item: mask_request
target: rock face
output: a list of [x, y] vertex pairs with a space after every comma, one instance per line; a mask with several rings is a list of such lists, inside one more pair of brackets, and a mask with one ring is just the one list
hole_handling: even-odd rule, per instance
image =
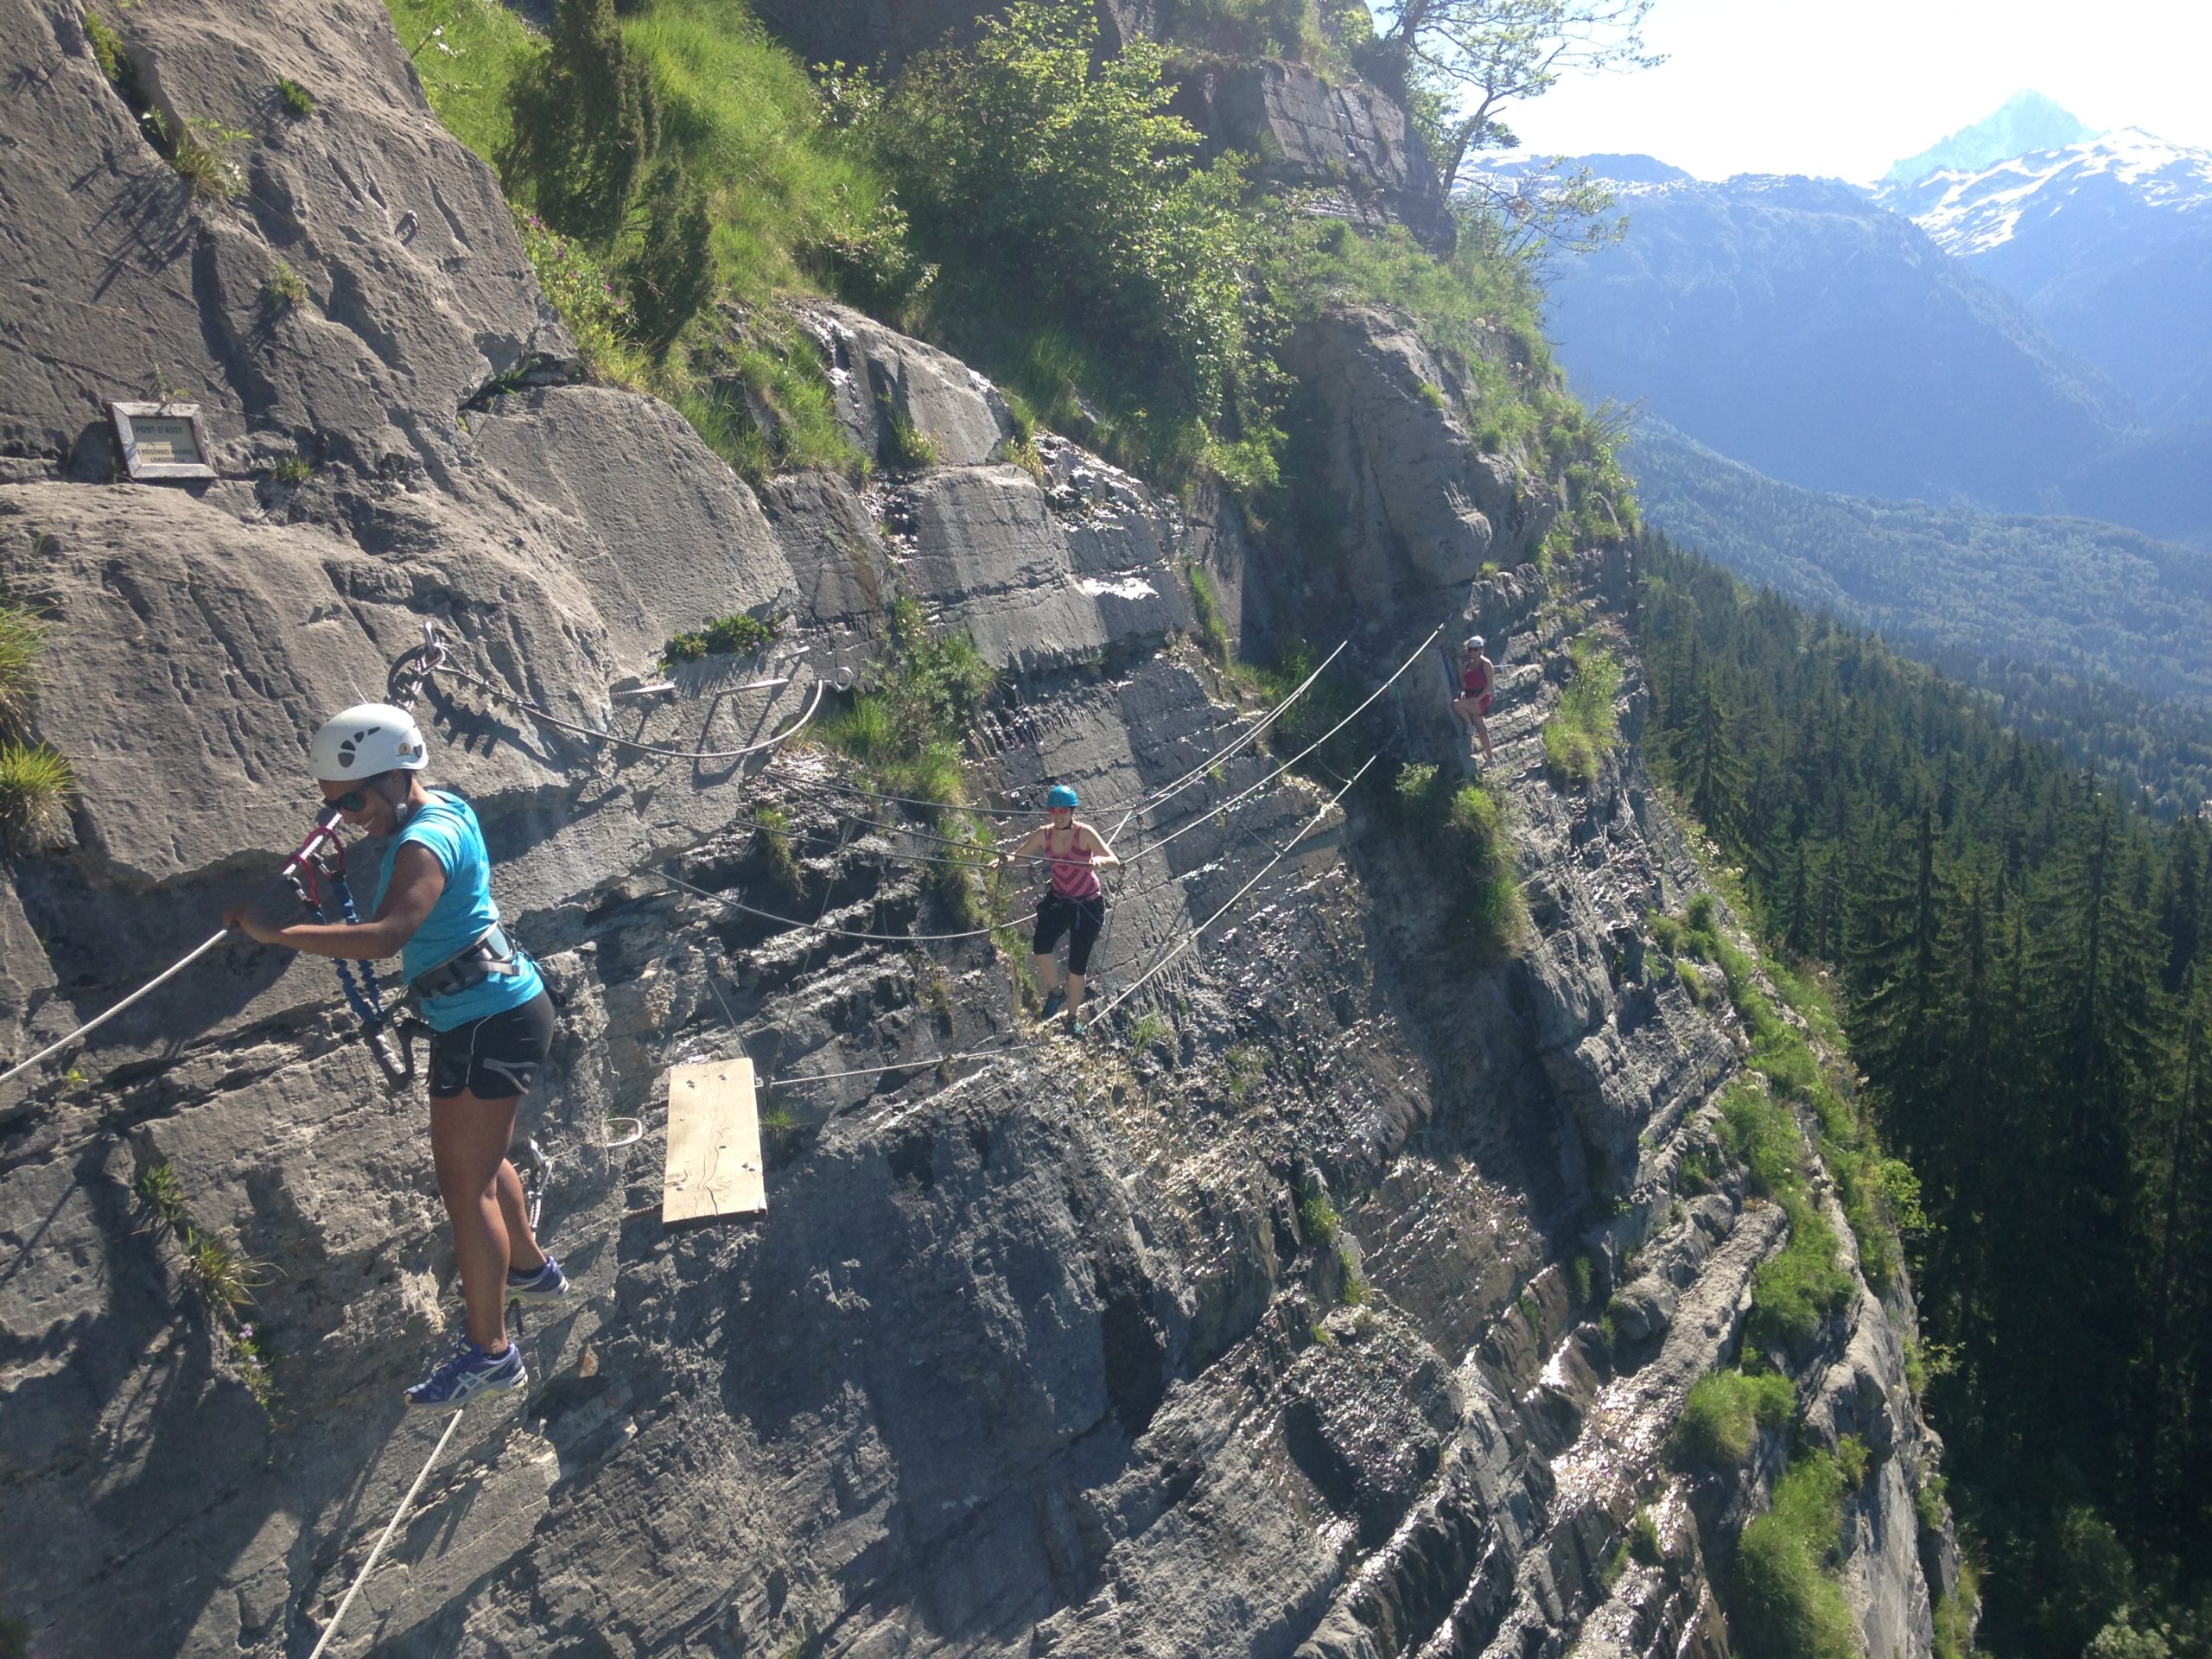
[[804, 315], [827, 360], [838, 416], [861, 451], [880, 466], [905, 466], [899, 440], [901, 424], [930, 457], [949, 465], [972, 466], [994, 459], [1014, 429], [1003, 398], [984, 377], [942, 352], [887, 329], [848, 308], [823, 304], [804, 308]]
[[1363, 606], [1385, 609], [1473, 579], [1484, 561], [1512, 565], [1539, 543], [1555, 514], [1555, 494], [1543, 481], [1523, 480], [1502, 458], [1480, 452], [1470, 441], [1463, 413], [1475, 395], [1465, 368], [1433, 353], [1405, 319], [1376, 309], [1354, 307], [1327, 315], [1306, 326], [1292, 340], [1286, 361], [1300, 379], [1303, 425], [1314, 467], [1308, 482], [1334, 535], [1352, 597]]
[[1449, 246], [1453, 232], [1445, 192], [1425, 148], [1396, 102], [1357, 81], [1334, 82], [1299, 63], [1205, 62], [1183, 74], [1172, 109], [1205, 133], [1211, 155], [1233, 149], [1256, 158], [1255, 176], [1279, 186], [1319, 193], [1315, 208], [1367, 227], [1401, 224], [1432, 246]]
[[[0, 345], [0, 444], [8, 454], [73, 463], [78, 476], [106, 480], [114, 464], [104, 404], [175, 391], [203, 405], [220, 473], [239, 475], [296, 452], [371, 471], [431, 467], [451, 443], [455, 413], [490, 383], [573, 349], [535, 291], [494, 179], [445, 133], [425, 106], [382, 8], [356, 3], [321, 9], [304, 23], [294, 8], [269, 3], [170, 9], [131, 18], [132, 60], [145, 105], [178, 134], [199, 121], [249, 135], [218, 147], [240, 187], [232, 203], [203, 205], [149, 141], [140, 115], [105, 82], [90, 53], [76, 6], [54, 0], [10, 0], [0, 12], [0, 43], [22, 71], [9, 118], [12, 143], [0, 187], [11, 269], [43, 273], [19, 301]], [[280, 74], [308, 87], [316, 103], [308, 116], [290, 116], [274, 91]], [[280, 259], [306, 284], [307, 301], [284, 304], [268, 288]]]
[[[32, 725], [80, 767], [72, 846], [16, 860], [0, 892], [0, 1016], [18, 1051], [62, 1032], [195, 943], [305, 828], [304, 740], [328, 706], [382, 690], [387, 663], [435, 621], [476, 680], [440, 676], [426, 695], [436, 768], [484, 817], [501, 902], [562, 1004], [561, 1037], [524, 1124], [554, 1157], [545, 1229], [576, 1290], [519, 1325], [532, 1387], [471, 1409], [332, 1644], [337, 1651], [1098, 1655], [1725, 1654], [1708, 1571], [1776, 1469], [1775, 1436], [1745, 1469], [1685, 1483], [1661, 1452], [1689, 1382], [1738, 1344], [1751, 1275], [1781, 1233], [1713, 1143], [1714, 1090], [1738, 1067], [1739, 1033], [1643, 969], [1643, 919], [1699, 882], [1637, 761], [1633, 662], [1620, 709], [1631, 746], [1584, 795], [1555, 791], [1535, 761], [1567, 630], [1617, 630], [1634, 573], [1599, 556], [1461, 586], [1471, 547], [1528, 532], [1510, 505], [1542, 486], [1450, 470], [1448, 416], [1384, 395], [1423, 366], [1379, 317], [1318, 341], [1367, 538], [1347, 571], [1252, 538], [1229, 502], [1170, 499], [1046, 434], [1039, 476], [993, 457], [991, 395], [955, 363], [846, 314], [831, 344], [941, 454], [865, 491], [826, 474], [746, 486], [658, 404], [583, 385], [459, 393], [559, 339], [495, 326], [540, 315], [491, 181], [423, 113], [378, 8], [347, 0], [303, 22], [209, 0], [143, 67], [176, 107], [217, 109], [260, 67], [346, 61], [329, 120], [382, 111], [328, 160], [365, 179], [383, 134], [416, 133], [458, 254], [397, 292], [366, 262], [344, 335], [422, 300], [447, 345], [394, 350], [378, 411], [347, 403], [308, 482], [171, 488], [96, 482], [81, 464], [100, 377], [8, 376], [19, 470], [0, 486], [0, 581], [48, 608], [58, 637]], [[398, 1402], [452, 1313], [454, 1277], [415, 1100], [385, 1094], [321, 965], [234, 944], [0, 1100], [0, 1604], [43, 1653], [301, 1654], [317, 1641], [435, 1440]], [[800, 742], [747, 762], [721, 757], [800, 721], [833, 666], [868, 673], [894, 594], [972, 636], [1006, 686], [966, 739], [971, 788], [988, 804], [1069, 779], [1125, 855], [1094, 980], [1129, 1007], [1080, 1045], [1015, 1013], [1000, 950], [951, 910], [931, 831]], [[1510, 950], [1470, 954], [1435, 876], [1369, 796], [1309, 783], [1249, 741], [1256, 716], [1189, 644], [1197, 565], [1230, 628], [1342, 636], [1350, 583], [1375, 599], [1344, 659], [1376, 686], [1433, 624], [1484, 628], [1502, 665], [1498, 770], [1532, 924]], [[1910, 1503], [1935, 1446], [1901, 1381], [1900, 1303], [1859, 1295], [1795, 1374], [1809, 1433], [1859, 1435], [1872, 1453], [1844, 1567], [1876, 1653], [1927, 1654], [1929, 1587]], [[230, 249], [137, 268], [150, 350], [221, 342], [231, 290], [200, 274], [265, 246], [256, 208], [195, 207], [164, 186], [63, 15], [4, 0], [6, 29], [63, 110], [41, 161], [57, 179], [130, 171], [149, 245]], [[666, 1068], [742, 1051], [766, 1078], [767, 1217], [671, 1236], [656, 1220]], [[659, 701], [618, 699], [673, 631], [741, 607], [791, 618], [763, 659], [685, 669]], [[105, 222], [53, 200], [54, 264], [35, 222], [11, 217], [42, 309], [5, 347], [29, 363], [85, 296], [79, 239]], [[192, 370], [219, 413], [225, 471], [310, 405], [223, 347]], [[1350, 731], [1379, 766], [1451, 760], [1430, 652]], [[251, 1350], [191, 1287], [181, 1238], [132, 1194], [161, 1166], [195, 1233], [238, 1253]], [[1660, 1517], [1663, 1561], [1607, 1573], [1639, 1502]], [[290, 136], [241, 149], [251, 178]], [[471, 286], [511, 259], [511, 293]], [[1693, 1147], [1717, 1187], [1688, 1190]]]

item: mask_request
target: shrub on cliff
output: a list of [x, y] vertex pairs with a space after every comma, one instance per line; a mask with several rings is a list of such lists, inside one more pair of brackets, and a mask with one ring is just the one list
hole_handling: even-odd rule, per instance
[[1753, 1376], [1733, 1370], [1712, 1372], [1699, 1379], [1689, 1390], [1672, 1434], [1675, 1460], [1685, 1466], [1734, 1469], [1748, 1457], [1758, 1428], [1777, 1431], [1788, 1426], [1794, 1402], [1789, 1380], [1772, 1372]]
[[39, 663], [44, 650], [46, 626], [30, 608], [0, 601], [0, 723], [12, 723], [23, 717], [36, 690]]
[[0, 744], [0, 843], [16, 851], [37, 851], [62, 842], [67, 822], [67, 798], [74, 785], [73, 772], [66, 758], [45, 746], [10, 741]]
[[1452, 925], [1482, 951], [1501, 949], [1521, 930], [1526, 913], [1518, 883], [1510, 839], [1496, 798], [1477, 784], [1459, 782], [1432, 765], [1409, 764], [1402, 767], [1389, 797], [1392, 815], [1438, 874], [1440, 891], [1453, 906]]
[[1741, 1537], [1728, 1606], [1731, 1632], [1744, 1651], [1770, 1659], [1855, 1659], [1859, 1651], [1856, 1624], [1838, 1584], [1821, 1569], [1840, 1544], [1842, 1478], [1834, 1457], [1815, 1450], [1795, 1459], [1775, 1489], [1769, 1511], [1745, 1526]]
[[559, 0], [545, 49], [525, 63], [511, 87], [512, 135], [499, 167], [509, 194], [533, 199], [539, 216], [556, 231], [606, 245], [617, 236], [658, 137], [659, 104], [647, 67], [627, 52], [611, 0]]
[[1188, 422], [1230, 438], [1266, 427], [1269, 369], [1261, 308], [1245, 274], [1254, 255], [1259, 222], [1241, 210], [1243, 183], [1236, 158], [1197, 164], [1198, 131], [1168, 111], [1164, 48], [1141, 38], [1102, 60], [1096, 18], [1085, 9], [1016, 3], [972, 45], [921, 54], [886, 86], [856, 75], [832, 79], [832, 105], [864, 150], [894, 182], [921, 251], [943, 264], [945, 315], [1060, 327], [1101, 351], [1085, 369], [1118, 382], [1128, 421], [1147, 428], [1155, 460], [1187, 444], [1176, 429]]
[[1544, 723], [1541, 734], [1548, 772], [1560, 785], [1593, 785], [1602, 760], [1618, 746], [1618, 721], [1613, 702], [1619, 690], [1622, 672], [1618, 660], [1590, 636], [1577, 639], [1570, 649], [1575, 671], [1554, 714]]

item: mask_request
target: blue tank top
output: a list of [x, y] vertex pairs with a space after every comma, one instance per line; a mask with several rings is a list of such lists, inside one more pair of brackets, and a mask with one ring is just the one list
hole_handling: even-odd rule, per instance
[[[382, 906], [398, 849], [411, 842], [427, 848], [438, 861], [445, 874], [444, 887], [424, 920], [402, 948], [403, 974], [410, 980], [460, 954], [500, 919], [489, 890], [489, 859], [478, 819], [465, 800], [442, 791], [431, 791], [429, 801], [416, 811], [386, 848], [371, 914]], [[521, 971], [514, 976], [491, 976], [474, 987], [449, 995], [421, 999], [422, 1017], [434, 1030], [445, 1031], [531, 1001], [543, 988], [536, 963], [518, 951]]]

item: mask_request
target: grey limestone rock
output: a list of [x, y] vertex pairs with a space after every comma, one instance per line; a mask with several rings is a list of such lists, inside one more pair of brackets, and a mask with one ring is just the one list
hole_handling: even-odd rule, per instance
[[[1467, 950], [1435, 874], [1365, 799], [1287, 774], [1225, 677], [1193, 649], [1186, 564], [1206, 568], [1233, 632], [1352, 633], [1353, 618], [1217, 493], [1179, 503], [1059, 439], [1039, 439], [1046, 480], [990, 459], [998, 415], [961, 365], [855, 317], [839, 325], [948, 462], [868, 492], [830, 474], [741, 483], [664, 407], [609, 388], [507, 384], [540, 355], [562, 359], [489, 177], [431, 121], [380, 10], [360, 0], [302, 14], [259, 0], [131, 10], [131, 42], [163, 107], [251, 124], [246, 206], [193, 207], [89, 61], [72, 10], [0, 0], [41, 154], [6, 149], [7, 246], [42, 283], [0, 375], [15, 461], [0, 486], [0, 582], [48, 607], [59, 639], [30, 724], [79, 766], [72, 846], [14, 860], [0, 899], [0, 1025], [16, 1048], [66, 1029], [201, 938], [306, 827], [305, 739], [436, 621], [500, 696], [443, 678], [425, 699], [437, 768], [483, 816], [501, 905], [545, 968], [562, 1025], [524, 1124], [555, 1156], [546, 1225], [575, 1290], [517, 1319], [531, 1388], [471, 1410], [337, 1637], [346, 1652], [1148, 1656], [1726, 1654], [1707, 1577], [1779, 1456], [1708, 1489], [1673, 1479], [1662, 1452], [1691, 1382], [1733, 1352], [1751, 1281], [1783, 1226], [1731, 1173], [1703, 1194], [1680, 1191], [1692, 1147], [1717, 1168], [1713, 1097], [1738, 1064], [1732, 1025], [1641, 979], [1620, 942], [1697, 878], [1629, 748], [1586, 791], [1554, 789], [1535, 761], [1567, 627], [1618, 627], [1630, 573], [1595, 556], [1441, 594], [1530, 524], [1419, 385], [1451, 372], [1380, 313], [1331, 319], [1306, 342], [1334, 426], [1365, 671], [1443, 617], [1496, 636], [1497, 772], [1532, 925], [1503, 956]], [[452, 1317], [456, 1284], [416, 1099], [385, 1093], [323, 964], [231, 944], [0, 1103], [0, 1601], [43, 1653], [295, 1656], [315, 1643], [435, 1441], [399, 1402]], [[1072, 780], [1123, 854], [1091, 978], [1128, 1005], [1080, 1045], [1020, 1011], [1004, 949], [951, 903], [935, 829], [799, 743], [746, 765], [688, 752], [763, 739], [798, 720], [831, 669], [870, 666], [894, 594], [970, 635], [1007, 683], [964, 745], [975, 810], [1015, 836], [1046, 781]], [[1877, 1653], [1926, 1654], [1927, 1541], [1916, 1552], [1910, 1495], [1935, 1443], [1904, 1399], [1892, 1309], [1866, 1295], [1802, 1376], [1817, 1433], [1888, 1433], [1845, 1563]], [[212, 404], [225, 464], [327, 434], [306, 484], [186, 491], [60, 478], [108, 379], [156, 353]], [[765, 1078], [766, 1217], [671, 1235], [656, 1220], [667, 1069], [744, 1052]], [[789, 612], [790, 634], [760, 662], [684, 671], [657, 701], [624, 701], [672, 632], [738, 609]], [[167, 1164], [194, 1230], [241, 1253], [252, 1303], [211, 1313], [133, 1180]], [[1351, 728], [1384, 766], [1425, 756], [1437, 728], [1410, 690]], [[247, 299], [276, 253], [307, 275], [315, 302], [256, 344]], [[1668, 1571], [1603, 1576], [1648, 1484], [1662, 1489]], [[248, 103], [277, 72], [318, 93], [300, 126]], [[518, 702], [683, 753], [646, 756], [549, 727]], [[1651, 1317], [1610, 1344], [1596, 1322], [1624, 1277]], [[1037, 878], [1012, 872], [998, 914], [1018, 924]]]
[[1286, 62], [1208, 60], [1183, 73], [1172, 109], [1205, 135], [1210, 153], [1234, 150], [1257, 158], [1256, 175], [1281, 186], [1318, 192], [1320, 209], [1370, 228], [1394, 223], [1402, 225], [1431, 246], [1449, 246], [1453, 227], [1443, 188], [1424, 145], [1395, 102], [1357, 79], [1326, 78], [1304, 65]]
[[[382, 6], [344, 0], [307, 15], [268, 0], [115, 13], [149, 105], [175, 131], [200, 120], [245, 135], [221, 147], [240, 184], [235, 198], [196, 201], [94, 61], [73, 4], [13, 0], [0, 14], [0, 42], [23, 73], [8, 122], [17, 133], [0, 185], [11, 268], [41, 271], [0, 346], [0, 447], [105, 479], [111, 467], [105, 404], [172, 387], [205, 409], [219, 472], [245, 474], [296, 450], [372, 470], [390, 457], [414, 467], [448, 448], [456, 410], [498, 377], [574, 358], [573, 347], [537, 295], [495, 180], [442, 130], [422, 100]], [[309, 298], [296, 307], [264, 298], [264, 285], [281, 258], [305, 282]], [[290, 117], [274, 91], [279, 74], [307, 86], [317, 99], [310, 115]]]
[[1512, 564], [1529, 528], [1510, 473], [1503, 461], [1476, 451], [1455, 409], [1461, 391], [1459, 374], [1429, 349], [1407, 320], [1379, 309], [1352, 308], [1328, 313], [1297, 331], [1286, 356], [1314, 409], [1323, 465], [1316, 484], [1341, 527], [1338, 534], [1351, 589], [1363, 603], [1379, 609], [1415, 601], [1422, 589], [1471, 582], [1484, 560]]
[[893, 423], [904, 423], [944, 466], [975, 466], [995, 459], [1013, 429], [1003, 398], [983, 376], [941, 351], [893, 331], [847, 308], [816, 303], [800, 307], [798, 315], [822, 347], [839, 417], [863, 454], [886, 467], [902, 464]]
[[1027, 673], [1066, 666], [1123, 643], [1157, 640], [1192, 626], [1187, 588], [1173, 563], [1172, 512], [1135, 481], [1094, 460], [1089, 471], [1116, 489], [1067, 509], [1058, 506], [1033, 477], [1013, 465], [933, 470], [901, 492], [893, 522], [912, 525], [904, 552], [893, 558], [906, 580], [937, 602], [947, 624], [965, 628], [988, 661]]

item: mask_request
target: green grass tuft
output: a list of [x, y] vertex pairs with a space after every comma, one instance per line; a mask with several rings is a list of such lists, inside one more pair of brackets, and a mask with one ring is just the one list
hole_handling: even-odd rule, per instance
[[89, 47], [103, 74], [115, 88], [134, 105], [141, 101], [135, 67], [118, 32], [96, 12], [89, 9], [84, 13], [83, 25]]
[[176, 136], [170, 158], [172, 167], [189, 184], [194, 195], [208, 200], [228, 200], [243, 193], [245, 184], [244, 171], [227, 152], [232, 145], [251, 137], [242, 130], [230, 128], [209, 118], [194, 117], [186, 119], [182, 133]]
[[55, 846], [67, 838], [67, 799], [74, 786], [73, 771], [67, 759], [47, 746], [11, 740], [0, 744], [0, 840], [16, 851], [32, 852]]
[[308, 291], [305, 281], [287, 261], [279, 258], [263, 285], [260, 296], [264, 308], [275, 313], [296, 307], [307, 301]]
[[508, 90], [525, 55], [539, 49], [521, 16], [496, 0], [385, 0], [401, 45], [408, 49], [430, 106], [442, 124], [486, 163], [493, 165], [512, 135]]
[[1211, 577], [1204, 569], [1194, 563], [1185, 568], [1200, 645], [1209, 658], [1218, 665], [1225, 666], [1230, 659], [1231, 647], [1230, 635]]
[[713, 655], [743, 656], [755, 653], [783, 636], [784, 619], [776, 616], [765, 620], [744, 613], [736, 613], [709, 620], [699, 632], [678, 632], [664, 644], [663, 664], [701, 660]]
[[41, 664], [48, 635], [48, 626], [27, 607], [0, 601], [0, 724], [15, 724], [25, 717], [37, 690]]
[[1333, 1249], [1337, 1243], [1339, 1224], [1338, 1214], [1325, 1189], [1317, 1182], [1309, 1182], [1303, 1186], [1298, 1199], [1297, 1212], [1300, 1231], [1310, 1246]]
[[158, 1224], [181, 1233], [188, 1221], [181, 1183], [171, 1161], [165, 1160], [143, 1167], [132, 1180], [133, 1193]]
[[903, 416], [887, 410], [893, 464], [901, 471], [912, 472], [924, 470], [937, 466], [941, 459], [937, 444]]
[[1795, 1404], [1788, 1379], [1771, 1372], [1752, 1376], [1738, 1371], [1715, 1371], [1700, 1379], [1690, 1389], [1674, 1430], [1673, 1451], [1679, 1466], [1732, 1469], [1740, 1465], [1749, 1455], [1758, 1429], [1778, 1431], [1788, 1424]]
[[1618, 660], [1589, 636], [1576, 640], [1570, 650], [1575, 671], [1555, 711], [1545, 721], [1541, 734], [1548, 773], [1560, 785], [1594, 785], [1601, 763], [1619, 744], [1615, 702], [1623, 675]]
[[1451, 925], [1477, 949], [1493, 952], [1507, 947], [1525, 926], [1527, 913], [1520, 889], [1510, 839], [1497, 799], [1478, 783], [1459, 783], [1432, 765], [1409, 764], [1402, 766], [1387, 798], [1391, 814], [1437, 873], [1442, 891], [1454, 908]]
[[788, 893], [798, 894], [804, 888], [804, 874], [791, 849], [788, 818], [779, 808], [766, 804], [755, 810], [753, 818], [763, 862], [773, 881]]
[[288, 77], [279, 76], [274, 83], [274, 88], [286, 109], [295, 117], [304, 117], [312, 112], [315, 105], [315, 97], [306, 87]]
[[1841, 1477], [1833, 1457], [1814, 1451], [1796, 1459], [1777, 1485], [1770, 1511], [1750, 1522], [1742, 1532], [1728, 1606], [1731, 1629], [1746, 1651], [1778, 1659], [1857, 1659], [1859, 1650], [1857, 1629], [1840, 1586], [1822, 1567], [1840, 1539]]

